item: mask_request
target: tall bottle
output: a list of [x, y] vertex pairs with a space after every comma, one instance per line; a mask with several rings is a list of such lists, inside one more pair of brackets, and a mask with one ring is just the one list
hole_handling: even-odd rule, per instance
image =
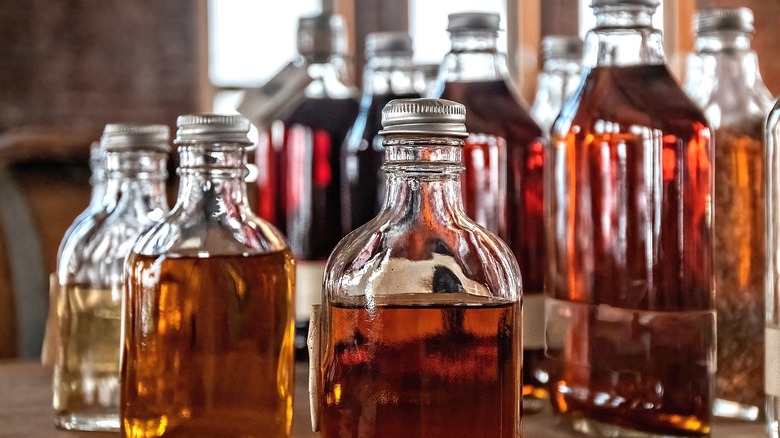
[[530, 110], [530, 114], [543, 130], [548, 136], [551, 128], [565, 102], [576, 90], [580, 83], [580, 76], [583, 46], [582, 40], [574, 36], [547, 36], [542, 39], [540, 53], [542, 69], [539, 75], [536, 93]]
[[249, 208], [245, 183], [249, 122], [244, 116], [186, 115], [177, 119], [181, 182], [177, 201], [172, 211], [139, 238], [128, 257], [124, 321], [121, 416], [123, 437], [170, 437], [193, 436], [232, 438], [244, 437], [289, 438], [291, 426], [293, 383], [294, 286], [295, 270], [292, 254], [282, 235], [273, 226], [255, 216]]
[[131, 247], [142, 231], [161, 218], [168, 210], [165, 187], [169, 134], [169, 127], [162, 125], [108, 124], [100, 141], [105, 154], [106, 176], [106, 205], [101, 213], [87, 217], [64, 244], [58, 264], [59, 299], [57, 306], [59, 325], [59, 337], [53, 383], [55, 418], [58, 428], [83, 430], [117, 430], [119, 426], [119, 385], [120, 309], [124, 275], [124, 261]]
[[652, 17], [659, 0], [592, 0], [597, 25], [585, 36], [584, 83], [567, 103], [553, 128], [546, 182], [550, 276], [548, 281], [547, 350], [552, 363], [551, 387], [554, 410], [573, 428], [597, 436], [709, 436], [714, 383], [715, 321], [712, 263], [712, 131], [701, 111], [680, 88], [666, 67], [661, 32], [652, 27]]
[[693, 19], [697, 35], [694, 52], [688, 58], [688, 68], [684, 83], [686, 92], [704, 111], [715, 132], [714, 156], [716, 164], [714, 176], [714, 269], [716, 292], [718, 361], [717, 365], [715, 414], [756, 420], [763, 408], [764, 402], [764, 261], [765, 218], [763, 125], [774, 101], [760, 75], [756, 53], [749, 47], [753, 31], [753, 13], [749, 8], [701, 10]]
[[765, 279], [765, 357], [764, 389], [766, 396], [766, 412], [767, 429], [769, 438], [780, 438], [780, 280], [780, 223], [780, 211], [778, 210], [780, 201], [780, 101], [778, 101], [770, 112], [765, 127], [765, 150], [764, 161], [766, 165], [765, 184], [765, 216], [766, 220], [765, 237], [766, 248]]
[[452, 47], [442, 63], [435, 96], [463, 103], [467, 110], [466, 126], [469, 134], [462, 153], [465, 169], [462, 179], [465, 208], [468, 215], [506, 241], [517, 259], [523, 273], [525, 295], [523, 336], [524, 348], [524, 411], [531, 412], [542, 410], [547, 394], [544, 374], [539, 372], [544, 355], [544, 288], [545, 254], [543, 216], [543, 201], [544, 133], [528, 114], [528, 109], [509, 79], [505, 55], [496, 49], [500, 15], [493, 13], [459, 13], [448, 16]]
[[306, 67], [312, 81], [307, 87], [302, 100], [293, 105], [272, 124], [270, 130], [263, 135], [257, 150], [256, 160], [258, 167], [258, 211], [260, 216], [273, 224], [287, 237], [297, 261], [296, 352], [305, 357], [307, 326], [312, 302], [319, 302], [322, 276], [325, 260], [342, 236], [341, 205], [341, 181], [340, 150], [349, 129], [355, 120], [358, 110], [357, 89], [349, 83], [346, 71], [346, 33], [341, 16], [325, 14], [317, 16], [300, 18], [298, 32], [298, 58], [295, 62]]
[[383, 111], [385, 158], [383, 170], [388, 174], [384, 205], [377, 217], [342, 240], [334, 251], [327, 264], [319, 342], [312, 357], [321, 359], [321, 365], [314, 368], [316, 386], [321, 388], [319, 424], [322, 438], [362, 436], [368, 438], [412, 436], [451, 437], [519, 437], [521, 408], [520, 305], [520, 271], [507, 245], [466, 216], [462, 202], [460, 176], [463, 169], [461, 158], [465, 136], [464, 107], [456, 102], [434, 99], [401, 99], [390, 102]]
[[358, 117], [347, 135], [341, 151], [342, 179], [342, 231], [344, 235], [364, 224], [374, 217], [382, 205], [384, 190], [381, 169], [383, 155], [382, 138], [378, 133], [381, 128], [381, 111], [387, 103], [396, 98], [410, 98], [419, 97], [419, 91], [423, 89], [424, 82], [412, 60], [413, 53], [412, 40], [406, 33], [394, 32], [379, 32], [369, 34], [366, 38], [366, 54], [367, 64], [364, 71], [363, 92]]

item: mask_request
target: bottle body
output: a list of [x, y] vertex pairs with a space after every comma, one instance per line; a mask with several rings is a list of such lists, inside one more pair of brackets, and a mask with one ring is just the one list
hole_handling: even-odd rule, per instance
[[701, 436], [709, 435], [714, 371], [715, 314], [713, 301], [710, 197], [712, 188], [711, 131], [701, 113], [676, 84], [663, 63], [591, 67], [577, 95], [568, 103], [553, 130], [548, 177], [548, 232], [550, 270], [547, 330], [554, 408], [576, 429], [592, 428], [600, 437], [626, 429], [644, 436], [676, 435]]
[[[715, 130], [714, 158], [716, 163], [715, 172], [713, 248], [718, 333], [718, 356], [715, 415], [757, 420], [764, 406], [764, 332], [765, 217], [763, 125], [772, 105], [772, 96], [766, 88], [759, 72], [756, 54], [749, 48], [753, 13], [744, 8], [702, 11], [697, 15], [696, 24], [698, 35], [695, 50], [688, 58], [685, 91], [701, 108]], [[735, 25], [746, 28], [736, 30]]]
[[[295, 264], [292, 254], [281, 233], [249, 210], [244, 180], [249, 122], [241, 116], [180, 116], [179, 121], [180, 166], [181, 184], [178, 201], [172, 212], [143, 235], [128, 256], [122, 373], [122, 433], [124, 437], [151, 436], [290, 437], [292, 408]], [[218, 134], [208, 142], [187, 132], [192, 126], [203, 131], [214, 129]], [[228, 130], [243, 136], [239, 141], [219, 138]]]
[[780, 383], [777, 356], [780, 351], [780, 284], [777, 280], [778, 274], [777, 262], [780, 258], [780, 216], [777, 212], [777, 204], [780, 197], [780, 156], [778, 156], [778, 146], [780, 142], [780, 106], [777, 102], [769, 114], [765, 128], [765, 178], [766, 202], [765, 207], [766, 229], [766, 243], [765, 308], [765, 367], [764, 388], [766, 395], [766, 415], [768, 436], [772, 438], [780, 438]]

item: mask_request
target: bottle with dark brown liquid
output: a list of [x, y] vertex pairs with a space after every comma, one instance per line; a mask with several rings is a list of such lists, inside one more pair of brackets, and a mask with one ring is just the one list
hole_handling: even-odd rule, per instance
[[364, 71], [363, 92], [358, 117], [347, 135], [341, 151], [342, 181], [341, 207], [342, 211], [342, 231], [344, 235], [364, 224], [374, 217], [382, 205], [384, 192], [384, 181], [382, 177], [381, 166], [384, 153], [382, 138], [378, 133], [381, 129], [381, 112], [386, 104], [395, 98], [412, 98], [419, 97], [419, 90], [424, 88], [423, 78], [412, 61], [412, 41], [408, 34], [397, 32], [378, 32], [369, 34], [366, 38], [366, 54], [367, 64]]
[[139, 238], [127, 260], [121, 395], [121, 428], [123, 437], [154, 436], [158, 437], [209, 436], [229, 438], [290, 438], [293, 386], [294, 289], [295, 269], [292, 254], [282, 235], [273, 226], [255, 216], [249, 209], [245, 185], [248, 120], [241, 116], [200, 115], [179, 117], [177, 142], [179, 146], [181, 183], [178, 202], [170, 214]]
[[451, 34], [452, 49], [442, 63], [434, 96], [460, 102], [467, 108], [466, 126], [469, 133], [463, 152], [464, 173], [461, 180], [466, 213], [488, 229], [501, 237], [509, 244], [523, 272], [524, 300], [524, 412], [536, 412], [543, 408], [547, 395], [545, 375], [541, 367], [544, 345], [544, 295], [545, 251], [543, 217], [543, 193], [544, 143], [542, 131], [529, 115], [528, 108], [512, 84], [507, 71], [505, 55], [496, 49], [500, 15], [491, 13], [459, 13], [450, 15], [448, 29]]
[[298, 278], [296, 289], [296, 356], [305, 359], [306, 351], [305, 343], [307, 326], [312, 303], [319, 301], [322, 276], [325, 260], [343, 235], [341, 215], [341, 146], [358, 113], [357, 89], [349, 83], [344, 56], [346, 52], [346, 33], [342, 19], [339, 15], [324, 14], [317, 16], [300, 18], [298, 30], [298, 51], [300, 55], [294, 62], [306, 68], [311, 80], [300, 100], [290, 103], [262, 136], [256, 154], [259, 215], [273, 224], [286, 236], [297, 262]]
[[547, 240], [550, 250], [550, 278], [548, 282], [547, 353], [551, 361], [552, 405], [568, 425], [593, 436], [709, 436], [714, 383], [715, 319], [712, 269], [712, 131], [700, 109], [685, 95], [665, 66], [661, 33], [652, 27], [652, 17], [659, 0], [593, 0], [598, 25], [586, 35], [585, 80], [554, 125], [547, 177]]
[[465, 215], [460, 194], [461, 155], [465, 133], [463, 106], [454, 102], [435, 99], [403, 99], [391, 101], [383, 110], [385, 161], [383, 168], [387, 174], [385, 202], [377, 217], [342, 240], [329, 259], [326, 271], [321, 324], [313, 326], [322, 336], [313, 343], [313, 376], [314, 382], [313, 405], [320, 408], [316, 419], [324, 438], [360, 437], [373, 438], [406, 436], [519, 438], [520, 434], [521, 400], [521, 339], [520, 272], [508, 246]]

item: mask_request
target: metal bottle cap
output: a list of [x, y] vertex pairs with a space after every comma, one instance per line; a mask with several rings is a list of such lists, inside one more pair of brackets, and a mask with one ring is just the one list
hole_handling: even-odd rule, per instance
[[465, 106], [459, 103], [442, 99], [420, 98], [416, 99], [398, 99], [390, 101], [384, 108], [382, 112], [382, 120], [383, 130], [378, 133], [382, 135], [399, 134], [413, 134], [458, 137], [463, 138], [468, 137], [465, 125]]
[[580, 60], [583, 55], [583, 42], [579, 37], [573, 36], [547, 36], [542, 39], [540, 53], [543, 62], [550, 59], [563, 59]]
[[597, 8], [605, 6], [635, 6], [657, 8], [660, 4], [660, 0], [591, 0], [591, 8]]
[[167, 125], [147, 124], [136, 124], [114, 123], [106, 125], [100, 140], [101, 147], [104, 151], [111, 152], [134, 151], [151, 151], [168, 152], [170, 149], [170, 130]]
[[180, 144], [196, 142], [219, 143], [237, 143], [247, 145], [251, 145], [252, 143], [247, 135], [250, 129], [250, 123], [248, 119], [241, 115], [199, 114], [195, 115], [182, 115], [177, 118], [177, 136], [173, 143]]
[[463, 12], [457, 13], [449, 14], [447, 31], [453, 32], [473, 30], [482, 31], [493, 31], [497, 32], [500, 28], [500, 16], [498, 13], [484, 12]]
[[370, 58], [378, 55], [387, 54], [402, 56], [407, 56], [411, 57], [413, 54], [413, 46], [411, 37], [407, 33], [401, 32], [375, 32], [370, 33], [366, 36], [365, 53], [366, 58]]
[[755, 32], [754, 23], [754, 16], [751, 9], [745, 7], [735, 8], [711, 9], [698, 11], [694, 17], [693, 22], [693, 28], [697, 34], [719, 31], [732, 31], [750, 33]]
[[299, 18], [297, 36], [297, 49], [300, 54], [305, 55], [316, 55], [347, 54], [347, 42], [346, 31], [343, 19], [340, 15], [325, 13], [319, 15]]

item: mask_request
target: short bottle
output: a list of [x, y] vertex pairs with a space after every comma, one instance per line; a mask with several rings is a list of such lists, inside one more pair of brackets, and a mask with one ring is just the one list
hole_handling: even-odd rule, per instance
[[701, 108], [715, 131], [714, 158], [715, 164], [713, 247], [718, 335], [715, 415], [751, 420], [759, 419], [764, 403], [764, 328], [765, 218], [763, 125], [774, 101], [760, 75], [756, 53], [749, 47], [754, 30], [752, 10], [746, 8], [701, 10], [696, 15], [693, 22], [697, 37], [694, 52], [688, 58], [688, 67], [684, 83], [686, 92]]
[[57, 271], [59, 294], [57, 306], [59, 334], [53, 383], [54, 403], [57, 427], [79, 430], [119, 430], [119, 375], [121, 298], [124, 280], [124, 262], [133, 244], [143, 230], [161, 218], [168, 211], [165, 186], [167, 175], [166, 165], [169, 148], [169, 128], [163, 125], [108, 124], [100, 141], [105, 155], [106, 185], [105, 206], [96, 214], [86, 217], [63, 244]]
[[434, 96], [463, 103], [466, 108], [466, 127], [469, 133], [463, 152], [464, 172], [462, 176], [462, 188], [466, 213], [479, 223], [505, 240], [513, 252], [523, 273], [524, 291], [524, 325], [523, 329], [524, 357], [524, 413], [537, 412], [545, 406], [548, 395], [545, 373], [540, 369], [544, 359], [544, 297], [545, 253], [543, 216], [544, 133], [530, 116], [527, 105], [520, 96], [509, 77], [505, 55], [498, 50], [499, 14], [466, 12], [449, 15], [448, 30], [451, 36], [451, 50], [442, 62]]
[[422, 75], [412, 61], [413, 51], [411, 38], [408, 34], [399, 32], [378, 32], [369, 34], [366, 38], [366, 54], [367, 64], [364, 71], [363, 92], [358, 116], [348, 134], [342, 147], [341, 156], [342, 176], [341, 185], [342, 231], [344, 235], [364, 224], [374, 217], [382, 205], [384, 189], [381, 167], [384, 150], [382, 146], [382, 136], [377, 134], [381, 129], [381, 112], [385, 105], [393, 99], [420, 97], [420, 93], [424, 88], [424, 81]]
[[519, 267], [507, 245], [466, 216], [462, 201], [460, 175], [463, 170], [461, 155], [467, 134], [462, 104], [438, 99], [398, 99], [390, 102], [383, 110], [383, 141], [386, 151], [383, 170], [388, 174], [384, 205], [376, 217], [343, 239], [329, 258], [326, 269], [319, 339], [313, 337], [314, 376], [314, 406], [321, 410], [315, 417], [323, 438], [352, 437], [357, 433], [366, 438], [413, 436], [467, 436], [519, 438], [520, 434], [521, 400], [521, 284]]
[[576, 90], [580, 83], [581, 64], [583, 51], [583, 42], [578, 36], [547, 36], [542, 39], [540, 53], [542, 69], [538, 77], [537, 90], [529, 113], [539, 125], [545, 134], [549, 135], [551, 127], [558, 116], [565, 102]]
[[715, 364], [715, 319], [712, 256], [713, 133], [702, 111], [686, 96], [665, 65], [662, 34], [651, 25], [659, 0], [592, 0], [597, 23], [585, 38], [584, 83], [565, 105], [553, 128], [546, 179], [547, 238], [550, 267], [547, 289], [547, 357], [550, 361], [553, 408], [567, 426], [594, 436], [710, 436]]
[[139, 238], [127, 259], [121, 399], [122, 436], [129, 438], [145, 436], [168, 437], [193, 436], [232, 438], [290, 438], [293, 388], [294, 281], [295, 273], [293, 256], [283, 236], [272, 226], [254, 215], [248, 205], [245, 181], [250, 122], [242, 116], [204, 115], [180, 115], [176, 140], [180, 156], [180, 188], [177, 201], [170, 213]]
[[306, 69], [311, 79], [302, 98], [287, 105], [262, 135], [256, 153], [258, 200], [258, 214], [275, 226], [286, 236], [296, 258], [298, 273], [296, 312], [296, 355], [303, 360], [306, 355], [306, 335], [311, 304], [319, 301], [323, 269], [326, 259], [342, 236], [341, 203], [341, 146], [358, 113], [358, 91], [351, 82], [346, 69], [347, 36], [342, 16], [327, 13], [316, 16], [302, 17], [299, 21], [297, 46], [299, 54], [295, 62]]

